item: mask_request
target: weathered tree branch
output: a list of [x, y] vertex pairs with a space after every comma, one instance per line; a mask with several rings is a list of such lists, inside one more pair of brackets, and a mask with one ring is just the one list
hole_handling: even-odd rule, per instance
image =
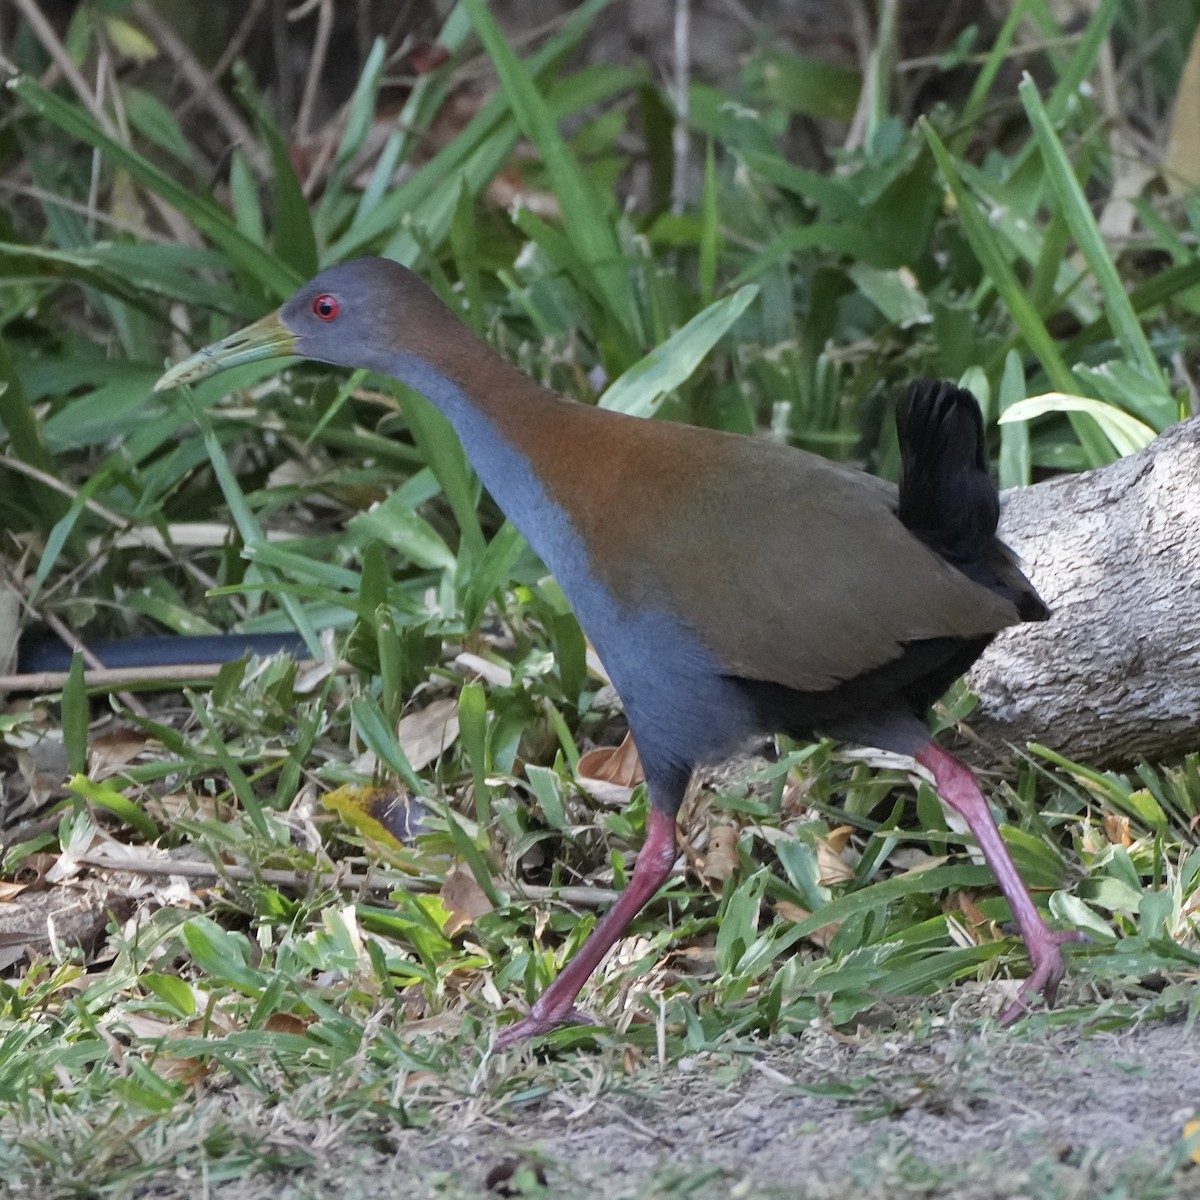
[[1096, 766], [1123, 766], [1139, 759], [1168, 760], [1200, 748], [1200, 421], [1200, 417], [1173, 427], [1138, 454], [1088, 473], [1059, 478], [1005, 494], [1000, 535], [1023, 558], [1028, 574], [1054, 612], [1049, 622], [1012, 629], [999, 636], [967, 678], [982, 702], [967, 722], [984, 743], [966, 752], [978, 765], [1004, 766], [1003, 748], [1038, 741], [1077, 761]]

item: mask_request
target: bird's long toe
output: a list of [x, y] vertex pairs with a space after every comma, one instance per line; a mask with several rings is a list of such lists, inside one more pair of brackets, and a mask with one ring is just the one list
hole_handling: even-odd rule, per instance
[[588, 1026], [597, 1024], [594, 1018], [580, 1008], [573, 1006], [566, 1010], [539, 1012], [539, 1006], [535, 1005], [528, 1016], [497, 1033], [492, 1045], [492, 1050], [499, 1051], [507, 1049], [526, 1039], [541, 1036], [563, 1026], [578, 1025]]
[[1076, 930], [1055, 932], [1047, 929], [1027, 946], [1034, 971], [1024, 982], [1016, 998], [1000, 1017], [1000, 1025], [1011, 1025], [1030, 1010], [1032, 998], [1041, 995], [1049, 1009], [1054, 1006], [1057, 990], [1067, 970], [1061, 947], [1067, 943], [1080, 943], [1088, 940], [1085, 934]]

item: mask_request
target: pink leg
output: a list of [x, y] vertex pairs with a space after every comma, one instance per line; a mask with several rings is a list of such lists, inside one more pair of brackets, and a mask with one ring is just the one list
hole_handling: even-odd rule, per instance
[[621, 938], [630, 922], [667, 879], [677, 855], [674, 817], [652, 806], [649, 815], [647, 836], [626, 889], [599, 923], [573, 958], [536, 1002], [527, 1017], [499, 1032], [493, 1043], [493, 1049], [502, 1050], [525, 1038], [543, 1034], [561, 1025], [594, 1023], [589, 1016], [573, 1005], [586, 981], [615, 943]]
[[971, 771], [946, 751], [931, 743], [916, 754], [916, 760], [933, 774], [938, 792], [942, 799], [965, 819], [986, 861], [991, 868], [1015, 918], [1034, 970], [1022, 987], [1017, 999], [1000, 1017], [1001, 1024], [1010, 1024], [1027, 1011], [1029, 998], [1040, 991], [1049, 1006], [1053, 1005], [1056, 990], [1065, 973], [1061, 943], [1086, 940], [1084, 935], [1076, 931], [1057, 933], [1050, 930], [1037, 909], [1002, 840], [996, 823]]

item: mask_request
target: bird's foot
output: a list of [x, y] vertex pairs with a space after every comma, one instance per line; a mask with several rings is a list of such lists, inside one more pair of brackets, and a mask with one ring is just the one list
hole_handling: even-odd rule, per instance
[[573, 1006], [557, 1010], [539, 1011], [541, 1005], [535, 1004], [529, 1015], [516, 1023], [498, 1032], [491, 1047], [495, 1051], [504, 1050], [527, 1038], [541, 1036], [563, 1026], [576, 1025], [597, 1025], [596, 1021], [582, 1009]]
[[1033, 971], [1022, 985], [1016, 999], [1000, 1016], [999, 1021], [1002, 1026], [1010, 1025], [1029, 1011], [1031, 999], [1039, 993], [1043, 996], [1047, 1007], [1053, 1007], [1057, 989], [1066, 972], [1066, 966], [1061, 948], [1062, 944], [1088, 942], [1087, 936], [1079, 931], [1056, 932], [1044, 927], [1026, 937], [1026, 944]]

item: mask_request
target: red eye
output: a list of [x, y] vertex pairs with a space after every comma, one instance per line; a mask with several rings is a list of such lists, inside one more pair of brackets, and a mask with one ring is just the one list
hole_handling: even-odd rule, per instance
[[337, 300], [333, 295], [323, 294], [316, 297], [312, 304], [312, 311], [319, 318], [325, 321], [332, 321], [336, 319], [339, 313], [339, 305]]

